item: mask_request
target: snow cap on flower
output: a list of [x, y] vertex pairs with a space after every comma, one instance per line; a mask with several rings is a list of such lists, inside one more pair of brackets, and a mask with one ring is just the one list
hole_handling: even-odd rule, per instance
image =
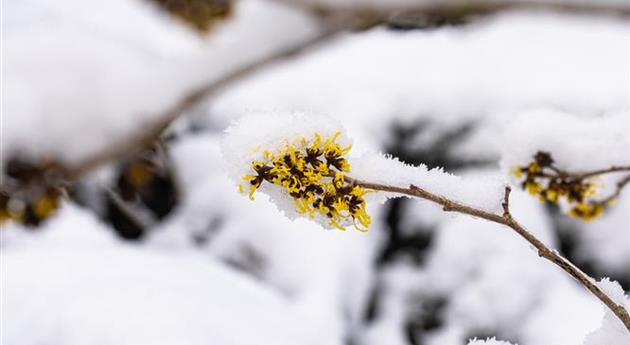
[[230, 176], [237, 184], [240, 191], [253, 199], [256, 192], [260, 191], [268, 195], [275, 204], [291, 219], [301, 216], [317, 221], [326, 227], [342, 229], [353, 224], [358, 230], [366, 230], [371, 220], [365, 209], [364, 189], [351, 183], [346, 177], [351, 168], [346, 156], [351, 148], [351, 141], [346, 137], [343, 127], [336, 121], [328, 117], [304, 113], [282, 113], [280, 114], [252, 115], [244, 117], [230, 127], [222, 144], [222, 149]]

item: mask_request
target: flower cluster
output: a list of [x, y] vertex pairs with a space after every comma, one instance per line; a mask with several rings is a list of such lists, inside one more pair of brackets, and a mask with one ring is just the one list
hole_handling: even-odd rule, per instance
[[527, 165], [514, 167], [513, 172], [518, 179], [522, 179], [521, 187], [531, 194], [539, 197], [541, 201], [557, 204], [561, 198], [566, 200], [570, 207], [568, 214], [573, 217], [578, 218], [584, 221], [589, 221], [600, 217], [604, 211], [606, 203], [598, 202], [590, 199], [596, 194], [596, 184], [590, 179], [572, 175], [560, 170], [553, 165], [554, 161], [549, 153], [539, 151], [533, 156], [534, 160]]
[[6, 162], [4, 174], [5, 182], [0, 191], [0, 223], [11, 221], [30, 226], [36, 226], [52, 216], [59, 208], [64, 191], [58, 180], [58, 174], [54, 173], [57, 166], [52, 162], [42, 162], [36, 163], [13, 157]]
[[59, 206], [61, 193], [57, 190], [53, 189], [47, 189], [42, 193], [33, 198], [24, 199], [20, 197], [10, 196], [5, 193], [0, 191], [0, 223], [10, 220], [27, 225], [37, 225], [44, 220], [48, 218], [55, 213]]
[[353, 224], [357, 230], [365, 231], [371, 222], [370, 216], [366, 213], [366, 203], [363, 196], [368, 192], [363, 188], [349, 181], [344, 174], [350, 171], [348, 160], [344, 157], [351, 147], [343, 147], [337, 142], [340, 132], [336, 132], [333, 136], [327, 138], [317, 133], [311, 140], [304, 138], [293, 144], [288, 144], [275, 152], [264, 151], [264, 159], [251, 162], [251, 174], [243, 175], [239, 190], [245, 194], [244, 184], [249, 186], [249, 195], [252, 200], [254, 192], [265, 182], [281, 188], [293, 199], [297, 212], [306, 215], [312, 219], [316, 217], [323, 217], [329, 226], [344, 230], [344, 226]]
[[232, 1], [228, 0], [150, 0], [161, 8], [182, 20], [193, 28], [203, 32], [208, 32], [216, 23], [230, 15], [233, 11]]

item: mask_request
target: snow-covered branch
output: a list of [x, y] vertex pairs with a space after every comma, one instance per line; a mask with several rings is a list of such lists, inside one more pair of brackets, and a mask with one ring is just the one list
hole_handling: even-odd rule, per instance
[[442, 206], [444, 211], [464, 214], [483, 219], [509, 227], [517, 233], [530, 244], [536, 248], [539, 256], [545, 258], [559, 267], [579, 282], [603, 303], [621, 320], [630, 333], [630, 314], [624, 306], [618, 304], [595, 284], [595, 280], [558, 253], [548, 247], [516, 220], [512, 216], [509, 207], [510, 186], [505, 188], [504, 200], [502, 204], [504, 210], [503, 214], [492, 213], [469, 205], [462, 204], [413, 185], [406, 187], [400, 187], [380, 184], [346, 178], [349, 183], [369, 190], [400, 194], [428, 200]]
[[[617, 303], [595, 283], [593, 279], [556, 251], [550, 248], [514, 218], [510, 209], [510, 187], [503, 184], [503, 194], [500, 205], [474, 205], [482, 202], [479, 195], [490, 194], [489, 200], [499, 204], [495, 191], [497, 184], [487, 189], [482, 183], [459, 181], [453, 176], [437, 169], [427, 171], [424, 166], [414, 167], [388, 157], [367, 155], [354, 161], [348, 159], [347, 154], [351, 148], [351, 142], [337, 122], [324, 116], [294, 113], [290, 114], [275, 114], [271, 117], [254, 116], [246, 117], [228, 129], [228, 134], [223, 144], [223, 153], [233, 179], [237, 182], [242, 193], [248, 188], [251, 200], [256, 191], [260, 189], [271, 197], [273, 202], [290, 218], [303, 217], [313, 220], [326, 227], [342, 229], [351, 224], [361, 231], [370, 225], [370, 218], [366, 211], [366, 196], [375, 193], [384, 193], [390, 197], [405, 196], [427, 200], [441, 206], [444, 211], [464, 214], [506, 226], [514, 231], [536, 249], [539, 256], [555, 264], [580, 283], [610, 309], [623, 323], [630, 333], [630, 314], [624, 306]], [[553, 161], [548, 154], [541, 154], [535, 161], [537, 167], [552, 165]], [[357, 170], [353, 170], [353, 164], [363, 160], [369, 161]]]

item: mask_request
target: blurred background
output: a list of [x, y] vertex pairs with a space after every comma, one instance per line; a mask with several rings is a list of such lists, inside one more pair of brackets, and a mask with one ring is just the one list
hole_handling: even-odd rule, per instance
[[[1, 344], [239, 344], [453, 345], [491, 336], [523, 345], [581, 344], [585, 335], [599, 326], [603, 311], [596, 299], [563, 272], [544, 261], [516, 235], [486, 221], [444, 214], [440, 208], [423, 201], [398, 199], [368, 206], [374, 222], [369, 232], [326, 230], [306, 220], [289, 221], [261, 194], [251, 203], [225, 175], [219, 147], [224, 129], [241, 115], [295, 110], [326, 114], [342, 122], [355, 142], [353, 149], [386, 152], [408, 163], [439, 167], [462, 176], [501, 175], [500, 156], [508, 123], [542, 108], [565, 112], [579, 120], [630, 109], [630, 4], [626, 1], [550, 1], [206, 0], [3, 0], [2, 7], [1, 235]], [[518, 190], [513, 192], [513, 213], [537, 235], [593, 277], [610, 277], [630, 291], [630, 193], [621, 194], [616, 207], [600, 219], [584, 224]], [[580, 137], [566, 137], [565, 145], [574, 145]]]

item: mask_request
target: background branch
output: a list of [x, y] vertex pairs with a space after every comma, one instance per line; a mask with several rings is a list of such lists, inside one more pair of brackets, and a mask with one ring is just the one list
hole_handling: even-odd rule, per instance
[[191, 92], [176, 104], [159, 115], [156, 122], [138, 132], [136, 136], [94, 156], [72, 167], [68, 167], [65, 172], [66, 178], [72, 180], [80, 177], [97, 167], [107, 162], [129, 155], [142, 149], [157, 140], [167, 127], [181, 116], [205, 99], [215, 94], [230, 85], [278, 62], [292, 57], [326, 42], [330, 40], [338, 33], [346, 28], [341, 24], [343, 20], [332, 17], [325, 21], [324, 29], [317, 35], [286, 49], [282, 50], [263, 59], [243, 66], [215, 81]]
[[177, 103], [157, 117], [157, 121], [137, 132], [137, 135], [85, 160], [77, 165], [66, 168], [64, 176], [69, 180], [74, 180], [101, 165], [136, 152], [156, 140], [169, 125], [196, 105], [227, 87], [272, 65], [295, 56], [331, 40], [340, 32], [351, 30], [363, 30], [378, 25], [394, 22], [407, 16], [413, 18], [417, 15], [436, 16], [450, 15], [465, 16], [477, 14], [493, 14], [504, 10], [527, 9], [579, 13], [612, 15], [626, 18], [630, 16], [630, 5], [621, 5], [577, 2], [482, 0], [466, 1], [462, 0], [428, 1], [405, 5], [369, 6], [365, 4], [358, 5], [330, 6], [304, 1], [275, 0], [312, 12], [320, 18], [321, 31], [315, 36], [260, 60], [243, 66], [219, 79], [191, 92]]
[[359, 17], [370, 17], [382, 22], [388, 22], [400, 20], [409, 17], [428, 16], [451, 17], [455, 16], [488, 15], [510, 10], [523, 10], [556, 12], [565, 13], [615, 16], [625, 18], [630, 17], [630, 5], [621, 3], [615, 4], [596, 1], [591, 2], [579, 1], [566, 1], [550, 0], [544, 1], [528, 0], [424, 0], [413, 2], [393, 4], [389, 3], [377, 3], [343, 2], [335, 4], [304, 0], [273, 0], [283, 3], [301, 7], [308, 11], [315, 13], [342, 13]]
[[621, 192], [625, 186], [626, 187], [629, 183], [630, 185], [630, 175], [627, 175], [616, 183], [616, 187], [614, 192], [610, 195], [602, 200], [597, 202], [605, 205], [617, 199], [621, 193]]
[[611, 173], [621, 172], [625, 172], [630, 171], [630, 166], [612, 166], [612, 167], [605, 169], [596, 170], [579, 174], [568, 174], [571, 178], [575, 180], [587, 178]]

